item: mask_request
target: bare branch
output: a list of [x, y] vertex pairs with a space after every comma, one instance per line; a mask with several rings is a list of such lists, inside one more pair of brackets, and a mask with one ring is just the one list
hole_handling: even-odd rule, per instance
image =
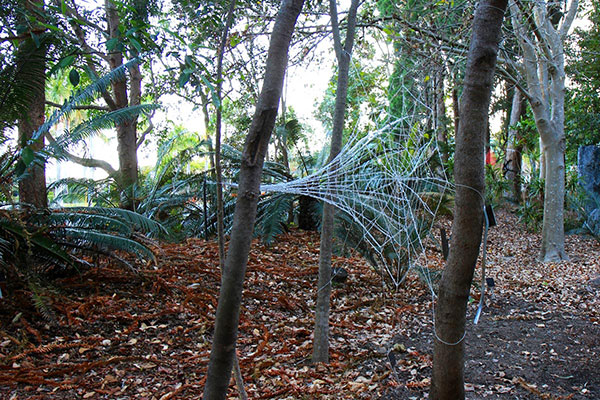
[[[103, 106], [91, 104], [87, 105], [73, 106], [72, 109], [77, 110], [95, 110], [106, 111], [110, 111], [110, 108], [106, 106]], [[62, 105], [51, 101], [46, 101], [45, 104], [46, 104], [53, 107], [60, 108], [64, 105]]]
[[559, 35], [562, 41], [568, 33], [576, 16], [578, 8], [578, 0], [571, 0], [567, 14], [559, 28]]
[[154, 113], [153, 111], [152, 115], [148, 116], [149, 125], [145, 131], [141, 134], [136, 143], [136, 149], [138, 149], [144, 141], [146, 136], [153, 131], [154, 127], [154, 126], [151, 119]]
[[[61, 148], [61, 153], [70, 161], [83, 166], [93, 168], [99, 168], [105, 171], [110, 177], [114, 178], [118, 176], [118, 171], [113, 168], [108, 162], [91, 158], [86, 158], [80, 157], [68, 152], [65, 148]], [[50, 144], [57, 144], [57, 143], [53, 136], [49, 132], [45, 132], [45, 136]]]

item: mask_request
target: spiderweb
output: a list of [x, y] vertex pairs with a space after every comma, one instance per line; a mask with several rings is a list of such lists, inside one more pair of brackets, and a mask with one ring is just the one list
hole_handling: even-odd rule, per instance
[[426, 141], [397, 136], [394, 127], [407, 122], [399, 120], [362, 136], [351, 138], [334, 160], [308, 176], [288, 182], [261, 186], [261, 191], [304, 195], [327, 202], [338, 209], [338, 226], [342, 228], [344, 241], [360, 252], [393, 287], [398, 288], [411, 268], [420, 268], [427, 281], [432, 283], [427, 269], [418, 264], [417, 260], [425, 251], [424, 241], [432, 227], [436, 215], [450, 187], [446, 178], [430, 168], [431, 159], [437, 157], [438, 151], [434, 141]]

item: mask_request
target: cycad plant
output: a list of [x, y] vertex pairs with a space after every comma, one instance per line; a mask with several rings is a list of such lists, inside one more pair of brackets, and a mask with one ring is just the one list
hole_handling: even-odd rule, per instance
[[28, 174], [31, 167], [51, 157], [61, 157], [68, 146], [82, 140], [103, 127], [113, 126], [116, 121], [155, 108], [154, 105], [142, 106], [105, 114], [85, 122], [51, 140], [50, 145], [38, 152], [31, 144], [43, 136], [48, 136], [49, 129], [78, 105], [91, 100], [112, 82], [125, 77], [126, 63], [75, 94], [34, 133], [30, 143], [25, 143], [21, 150], [11, 149], [5, 136], [1, 135], [3, 152], [0, 156], [0, 181], [2, 189], [0, 196], [0, 270], [13, 282], [30, 282], [37, 277], [50, 277], [59, 273], [65, 273], [90, 266], [100, 256], [109, 257], [135, 270], [134, 265], [124, 254], [129, 253], [143, 260], [154, 260], [150, 239], [165, 234], [165, 229], [158, 223], [137, 213], [116, 208], [100, 207], [49, 209], [36, 209], [14, 201], [13, 192], [17, 182]]

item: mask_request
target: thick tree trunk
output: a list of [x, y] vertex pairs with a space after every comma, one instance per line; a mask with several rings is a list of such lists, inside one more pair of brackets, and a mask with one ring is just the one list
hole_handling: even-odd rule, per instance
[[[564, 150], [565, 152], [564, 114], [565, 78], [564, 41], [576, 15], [578, 7], [578, 0], [571, 0], [565, 16], [553, 21], [547, 11], [547, 2], [537, 2], [533, 4], [533, 10], [523, 8], [523, 4], [511, 1], [511, 12], [513, 25], [517, 32], [516, 36], [523, 54], [523, 66], [525, 70], [529, 100], [540, 136], [541, 157], [540, 162], [540, 177], [545, 179], [544, 214], [540, 259], [545, 262], [555, 261], [568, 259], [564, 245], [564, 226], [563, 215], [564, 211], [565, 179]], [[537, 28], [532, 32], [530, 18], [531, 11], [536, 19]]]
[[[29, 95], [27, 108], [18, 123], [19, 146], [24, 147], [30, 144], [31, 150], [38, 151], [44, 147], [44, 140], [43, 136], [31, 145], [29, 142], [34, 132], [45, 122], [45, 85], [46, 77], [45, 73], [47, 48], [43, 38], [39, 45], [31, 38], [27, 38], [20, 44], [17, 55], [18, 71], [26, 75], [27, 83], [31, 91]], [[24, 177], [18, 183], [19, 202], [39, 208], [47, 208], [47, 199], [45, 173], [45, 165], [32, 164]], [[24, 8], [32, 11], [38, 7], [29, 1], [24, 1]]]
[[[138, 176], [137, 143], [137, 116], [127, 121], [122, 122], [116, 126], [117, 134], [117, 149], [119, 164], [118, 184], [122, 193], [120, 204], [122, 208], [133, 210], [135, 207], [134, 200], [133, 185], [137, 182]], [[141, 74], [138, 66], [133, 66], [130, 70], [130, 90], [131, 104], [128, 97], [126, 80], [118, 81], [112, 84], [115, 108], [120, 109], [133, 105], [139, 105], [141, 98]], [[112, 0], [106, 0], [105, 5], [109, 39], [120, 38], [119, 24], [120, 20], [117, 9]], [[110, 69], [115, 69], [123, 65], [123, 52], [113, 51], [108, 54]]]
[[[542, 140], [545, 157], [545, 175], [544, 200], [544, 211], [542, 231], [542, 239], [540, 256], [540, 260], [544, 262], [550, 262], [564, 260], [568, 260], [568, 256], [565, 250], [564, 242], [565, 238], [564, 229], [564, 204], [565, 182], [565, 165], [564, 154], [566, 145], [564, 133], [549, 132], [541, 136], [547, 138], [547, 140]], [[552, 129], [551, 125], [546, 128]]]
[[[335, 207], [328, 203], [324, 203], [323, 210], [319, 264], [319, 274], [317, 292], [315, 319], [315, 326], [312, 361], [328, 363], [329, 359], [329, 317], [331, 286], [331, 264]], [[347, 98], [350, 57], [353, 48], [358, 0], [352, 0], [348, 16], [348, 24], [344, 46], [342, 47], [337, 18], [337, 11], [336, 0], [330, 0], [330, 11], [332, 22], [335, 49], [338, 62], [338, 76], [329, 161], [331, 162], [341, 151]]]
[[225, 399], [231, 375], [238, 329], [243, 284], [252, 237], [264, 159], [274, 125], [282, 90], [284, 76], [287, 64], [289, 47], [295, 24], [303, 4], [303, 0], [284, 0], [275, 22], [269, 48], [265, 75], [262, 89], [247, 139], [243, 150], [238, 193], [230, 242], [226, 259], [216, 316], [216, 323], [203, 399]]
[[507, 0], [483, 0], [478, 6], [473, 23], [473, 31], [468, 57], [464, 83], [464, 90], [460, 107], [460, 116], [461, 120], [456, 140], [455, 167], [456, 195], [452, 240], [449, 258], [441, 280], [435, 312], [435, 323], [434, 364], [430, 396], [433, 400], [446, 399], [451, 400], [464, 399], [464, 337], [466, 317], [466, 307], [481, 240], [483, 219], [484, 157], [485, 132], [499, 42]]
[[506, 163], [505, 166], [506, 174], [506, 178], [511, 182], [514, 199], [517, 203], [521, 203], [521, 182], [522, 154], [523, 145], [521, 142], [521, 136], [520, 132], [516, 127], [521, 118], [525, 115], [525, 100], [520, 90], [516, 88], [514, 89], [507, 139]]

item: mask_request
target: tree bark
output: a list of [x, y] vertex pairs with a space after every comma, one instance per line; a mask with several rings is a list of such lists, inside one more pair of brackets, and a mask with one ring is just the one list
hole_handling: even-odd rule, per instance
[[439, 143], [445, 143], [444, 150], [441, 154], [441, 160], [444, 166], [448, 162], [449, 156], [447, 149], [447, 134], [446, 117], [445, 94], [445, 68], [440, 59], [437, 72], [436, 70], [434, 83], [435, 87], [435, 94], [434, 111], [436, 139]]
[[[333, 205], [325, 203], [323, 207], [320, 248], [319, 267], [319, 275], [318, 279], [312, 361], [315, 363], [320, 362], [327, 363], [329, 359], [329, 318], [331, 287], [331, 264], [334, 220], [335, 210]], [[330, 12], [332, 23], [335, 50], [338, 63], [338, 76], [329, 161], [331, 161], [341, 152], [348, 85], [348, 78], [355, 31], [357, 10], [359, 4], [358, 0], [352, 0], [348, 16], [348, 22], [345, 42], [342, 48], [337, 17], [337, 9], [336, 0], [330, 0]]]
[[546, 2], [538, 2], [533, 5], [533, 13], [522, 9], [518, 3], [511, 1], [511, 12], [513, 25], [517, 33], [518, 42], [523, 54], [523, 67], [527, 84], [527, 97], [531, 105], [541, 143], [540, 176], [545, 179], [544, 202], [544, 212], [540, 260], [546, 262], [564, 260], [568, 259], [564, 244], [564, 217], [565, 171], [564, 151], [566, 146], [564, 129], [565, 77], [564, 41], [577, 12], [578, 0], [572, 0], [569, 5], [567, 14], [562, 21], [552, 21], [547, 11]]
[[[117, 182], [122, 193], [120, 204], [122, 208], [131, 210], [135, 208], [134, 200], [133, 185], [137, 183], [138, 175], [137, 144], [137, 116], [129, 120], [116, 124], [117, 138], [117, 150], [119, 162], [119, 178]], [[130, 95], [128, 99], [127, 80], [117, 81], [112, 84], [115, 105], [116, 109], [126, 108], [130, 105], [139, 105], [141, 98], [141, 73], [137, 65], [130, 68]], [[105, 5], [109, 39], [120, 38], [119, 26], [120, 20], [117, 9], [112, 0], [106, 0]], [[115, 69], [123, 65], [123, 53], [119, 51], [113, 51], [108, 54], [108, 59], [111, 69]]]
[[466, 307], [481, 240], [483, 219], [484, 159], [485, 132], [499, 42], [501, 37], [501, 28], [508, 0], [483, 0], [478, 7], [473, 22], [473, 30], [464, 81], [464, 89], [460, 106], [460, 116], [461, 120], [456, 138], [455, 169], [456, 192], [453, 231], [449, 258], [441, 280], [435, 312], [435, 327], [434, 360], [432, 382], [430, 396], [434, 400], [445, 399], [451, 400], [464, 399], [464, 337], [466, 317]]
[[[216, 184], [216, 192], [217, 196], [216, 200], [217, 210], [217, 228], [220, 266], [223, 273], [225, 262], [225, 245], [224, 222], [224, 213], [222, 180], [221, 153], [222, 113], [222, 82], [223, 74], [222, 69], [225, 48], [229, 32], [233, 22], [236, 0], [231, 0], [230, 2], [225, 25], [220, 40], [217, 57], [216, 86], [216, 95], [219, 102], [216, 106], [215, 141], [215, 162]], [[239, 395], [240, 400], [247, 400], [247, 394], [245, 390], [242, 373], [239, 364], [239, 359], [237, 355], [237, 351], [234, 351], [234, 376]]]
[[203, 399], [225, 399], [231, 375], [238, 329], [243, 284], [252, 237], [260, 188], [260, 184], [264, 159], [274, 125], [282, 90], [285, 71], [287, 66], [288, 52], [295, 24], [303, 5], [304, 0], [284, 0], [277, 16], [271, 37], [263, 85], [251, 126], [245, 143], [240, 170], [240, 178], [232, 232], [224, 268], [216, 316], [216, 321], [206, 383]]
[[222, 181], [221, 152], [222, 116], [222, 67], [225, 47], [229, 30], [232, 25], [236, 1], [231, 0], [228, 12], [226, 19], [226, 23], [222, 33], [217, 55], [216, 88], [216, 95], [219, 101], [216, 105], [215, 142], [215, 156], [216, 186], [217, 200], [216, 198], [217, 210], [217, 225], [218, 241], [221, 269], [223, 269], [225, 260], [224, 216]]
[[507, 139], [508, 145], [506, 155], [506, 178], [511, 182], [514, 199], [516, 203], [521, 203], [521, 177], [523, 144], [521, 142], [522, 138], [520, 132], [516, 127], [521, 118], [525, 115], [525, 100], [520, 90], [515, 87], [514, 89]]
[[[47, 46], [44, 42], [46, 38], [42, 37], [38, 45], [30, 36], [19, 44], [17, 57], [18, 71], [27, 74], [21, 78], [26, 79], [31, 92], [27, 101], [28, 105], [18, 124], [18, 135], [20, 147], [30, 146], [33, 151], [40, 151], [44, 146], [44, 139], [42, 135], [35, 143], [29, 143], [35, 131], [45, 122], [45, 90], [46, 74], [45, 70]], [[45, 173], [45, 165], [31, 164], [28, 169], [25, 176], [18, 182], [19, 201], [24, 204], [30, 205], [37, 208], [47, 208], [47, 199]], [[31, 12], [38, 7], [43, 7], [43, 2], [34, 4], [28, 0], [24, 0], [24, 8]]]

